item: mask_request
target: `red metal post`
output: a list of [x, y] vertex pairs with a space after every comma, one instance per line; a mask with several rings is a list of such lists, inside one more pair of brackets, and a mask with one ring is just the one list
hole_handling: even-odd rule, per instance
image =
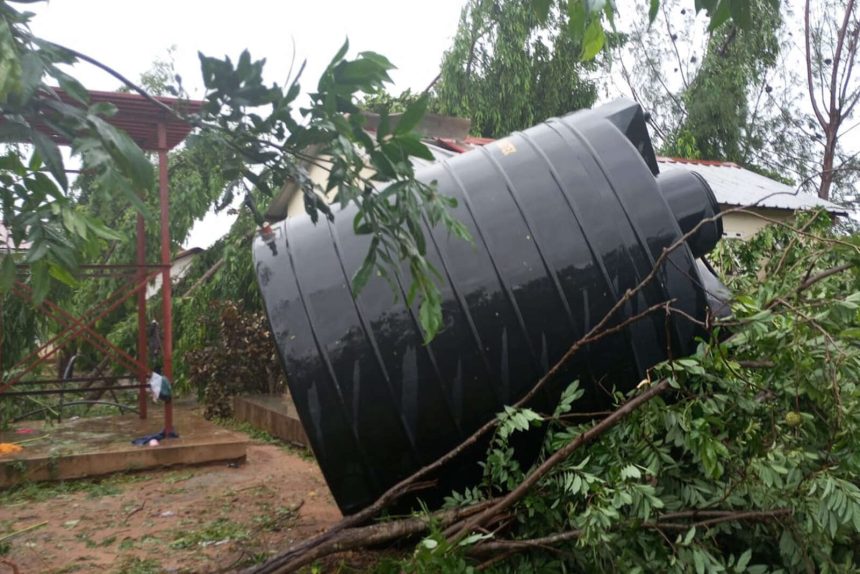
[[[172, 316], [171, 253], [170, 245], [168, 179], [168, 152], [166, 128], [165, 123], [158, 123], [159, 192], [161, 244], [162, 282], [163, 330], [164, 336], [162, 344], [163, 362], [162, 374], [173, 383], [172, 344], [173, 346]], [[167, 401], [165, 405], [165, 417], [164, 430], [166, 436], [173, 431], [173, 416], [172, 401]]]
[[[148, 365], [147, 348], [146, 289], [141, 289], [138, 293], [137, 299], [138, 315], [137, 359], [143, 365]], [[139, 267], [136, 272], [137, 281], [139, 282], [146, 276], [146, 270], [144, 266], [146, 262], [145, 243], [145, 222], [142, 214], [138, 213], [136, 225], [136, 263]], [[148, 373], [146, 369], [141, 369], [139, 375], [140, 389], [138, 395], [138, 407], [140, 419], [145, 419], [147, 415], [146, 384]]]

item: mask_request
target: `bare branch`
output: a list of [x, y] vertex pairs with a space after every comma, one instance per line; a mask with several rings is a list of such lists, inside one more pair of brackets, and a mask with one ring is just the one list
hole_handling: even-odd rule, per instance
[[827, 122], [821, 111], [815, 96], [812, 63], [810, 17], [810, 0], [805, 0], [804, 17], [805, 54], [806, 63], [808, 89], [814, 113], [822, 129], [826, 129]]

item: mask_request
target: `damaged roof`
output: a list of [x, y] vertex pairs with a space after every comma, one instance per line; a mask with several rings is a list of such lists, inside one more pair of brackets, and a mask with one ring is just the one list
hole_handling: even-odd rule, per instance
[[835, 215], [847, 215], [847, 210], [841, 206], [819, 198], [813, 194], [803, 192], [793, 187], [743, 168], [732, 162], [727, 162], [658, 157], [657, 161], [661, 171], [683, 170], [696, 172], [702, 176], [712, 189], [719, 204], [731, 206], [751, 206], [763, 208], [790, 210], [801, 210], [822, 208]]

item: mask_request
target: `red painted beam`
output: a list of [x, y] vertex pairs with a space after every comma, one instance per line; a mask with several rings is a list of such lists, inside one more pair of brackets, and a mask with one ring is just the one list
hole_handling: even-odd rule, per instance
[[[173, 343], [172, 320], [172, 289], [170, 273], [171, 264], [169, 206], [168, 151], [167, 132], [165, 123], [159, 123], [157, 128], [158, 136], [159, 188], [161, 247], [161, 260], [163, 277], [162, 286], [163, 326], [164, 337], [162, 345], [163, 357], [163, 365], [162, 374], [173, 383], [173, 363], [172, 358]], [[165, 413], [164, 432], [166, 436], [173, 432], [173, 416], [172, 401], [167, 401], [165, 405]]]
[[[148, 365], [147, 352], [147, 344], [146, 297], [146, 289], [139, 291], [137, 297], [138, 330], [137, 347], [137, 359], [143, 365]], [[138, 212], [136, 224], [136, 274], [138, 283], [145, 278], [146, 273], [144, 266], [146, 262], [146, 254], [145, 223], [143, 215]], [[140, 369], [138, 373], [140, 388], [138, 395], [138, 411], [141, 419], [145, 419], [147, 415], [146, 384], [148, 369]]]

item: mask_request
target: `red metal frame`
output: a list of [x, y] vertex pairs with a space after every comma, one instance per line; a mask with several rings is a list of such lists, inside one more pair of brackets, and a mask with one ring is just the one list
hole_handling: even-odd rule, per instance
[[[169, 189], [167, 143], [167, 131], [164, 123], [159, 123], [157, 127], [159, 168], [159, 191], [161, 238], [161, 262], [163, 267], [162, 292], [163, 327], [164, 338], [162, 342], [163, 362], [163, 373], [169, 380], [173, 381], [172, 344], [172, 285], [170, 276], [171, 266], [169, 218]], [[165, 405], [165, 415], [164, 432], [166, 437], [174, 432], [172, 401], [167, 401]]]
[[[133, 357], [94, 331], [92, 326], [136, 293], [145, 290], [147, 283], [162, 271], [158, 270], [144, 277], [143, 281], [133, 283], [130, 290], [127, 284], [116, 290], [105, 300], [87, 310], [79, 319], [49, 300], [44, 300], [39, 306], [47, 315], [65, 328], [49, 340], [41, 345], [13, 366], [11, 370], [23, 369], [0, 387], [0, 393], [4, 392], [10, 387], [20, 381], [38, 366], [49, 359], [66, 344], [82, 335], [92, 345], [102, 352], [114, 355], [127, 368], [137, 371], [146, 368], [145, 362]], [[17, 280], [13, 287], [13, 293], [22, 298], [32, 300], [32, 289]]]
[[[61, 326], [61, 331], [14, 366], [23, 369], [7, 381], [0, 381], [0, 395], [17, 383], [35, 383], [35, 381], [21, 381], [23, 377], [48, 360], [70, 341], [82, 339], [120, 364], [138, 377], [138, 384], [124, 388], [138, 388], [138, 410], [141, 418], [147, 417], [146, 385], [151, 369], [148, 364], [146, 284], [160, 274], [162, 278], [162, 375], [173, 380], [173, 351], [171, 260], [170, 237], [168, 152], [185, 139], [193, 127], [144, 97], [135, 94], [104, 92], [90, 92], [91, 103], [105, 102], [113, 104], [118, 112], [106, 120], [125, 131], [143, 150], [156, 152], [158, 159], [160, 246], [160, 264], [146, 264], [145, 220], [141, 214], [136, 217], [136, 256], [134, 265], [87, 265], [81, 267], [81, 276], [92, 278], [122, 277], [128, 280], [104, 300], [86, 311], [81, 317], [75, 317], [51, 301], [44, 300], [39, 307]], [[136, 358], [95, 332], [95, 323], [136, 294], [138, 331]], [[162, 104], [187, 114], [199, 113], [203, 102], [157, 97]], [[165, 408], [164, 433], [174, 433], [172, 403], [166, 402]], [[32, 300], [32, 291], [24, 282], [16, 281], [13, 292], [21, 297]], [[60, 89], [55, 89], [61, 99], [72, 105], [78, 105]], [[38, 126], [40, 130], [62, 143], [48, 126]]]

